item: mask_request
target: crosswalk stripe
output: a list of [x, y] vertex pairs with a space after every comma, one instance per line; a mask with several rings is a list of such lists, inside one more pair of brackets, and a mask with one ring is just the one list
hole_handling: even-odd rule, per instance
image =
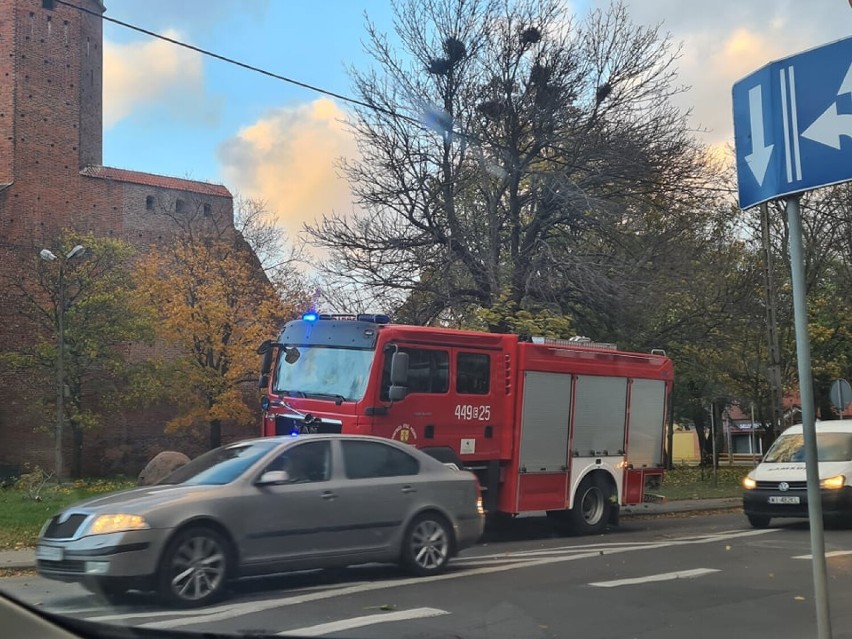
[[446, 610], [424, 607], [403, 611], [375, 614], [358, 617], [284, 631], [276, 633], [280, 636], [292, 635], [302, 637], [315, 637], [376, 624], [440, 616], [450, 614]]

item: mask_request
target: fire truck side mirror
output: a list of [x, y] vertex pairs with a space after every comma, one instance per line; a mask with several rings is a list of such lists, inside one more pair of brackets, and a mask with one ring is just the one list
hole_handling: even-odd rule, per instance
[[407, 387], [403, 386], [391, 385], [389, 389], [388, 397], [391, 402], [396, 402], [401, 400], [405, 398], [407, 394]]
[[261, 375], [267, 375], [271, 368], [274, 351], [271, 340], [265, 340], [258, 349], [258, 353], [263, 355], [260, 370]]
[[267, 374], [262, 374], [259, 379], [259, 389], [266, 389], [269, 383], [269, 375]]
[[407, 385], [409, 361], [409, 353], [398, 351], [393, 354], [391, 361], [390, 381], [391, 383], [388, 396], [391, 402], [395, 402], [404, 399], [407, 394]]
[[409, 353], [398, 351], [393, 354], [391, 362], [390, 381], [392, 386], [407, 386], [409, 362]]

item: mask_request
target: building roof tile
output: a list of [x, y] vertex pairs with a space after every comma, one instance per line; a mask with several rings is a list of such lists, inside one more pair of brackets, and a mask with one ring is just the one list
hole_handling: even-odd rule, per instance
[[122, 182], [126, 182], [154, 187], [170, 189], [220, 197], [232, 198], [232, 194], [225, 186], [211, 183], [140, 172], [104, 166], [86, 166], [79, 173], [85, 176]]

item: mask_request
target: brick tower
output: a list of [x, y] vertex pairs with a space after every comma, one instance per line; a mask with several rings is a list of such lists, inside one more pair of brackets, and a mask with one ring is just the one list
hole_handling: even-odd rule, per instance
[[[121, 238], [143, 250], [152, 244], [168, 242], [172, 232], [165, 216], [155, 214], [165, 210], [177, 215], [193, 206], [233, 227], [233, 199], [228, 189], [220, 185], [102, 166], [103, 60], [102, 15], [106, 9], [101, 0], [0, 0], [0, 282], [30, 272], [39, 248], [48, 247], [64, 228]], [[38, 432], [38, 425], [22, 415], [21, 407], [28, 393], [36, 392], [21, 375], [0, 366], [0, 476], [3, 466], [19, 466], [28, 461], [49, 466], [52, 437]], [[131, 416], [90, 438], [86, 453], [86, 473], [98, 472], [102, 451], [119, 442], [149, 442], [148, 448], [156, 447], [162, 435], [161, 421]], [[32, 339], [33, 327], [20, 318], [20, 302], [11, 286], [0, 286], [0, 352], [19, 347]], [[147, 452], [147, 448], [117, 470], [134, 473]]]
[[58, 229], [73, 224], [103, 229], [104, 219], [89, 222], [81, 204], [96, 194], [86, 193], [79, 172], [86, 166], [102, 164], [102, 13], [105, 7], [97, 0], [70, 0], [70, 6], [49, 0], [4, 0], [0, 5], [0, 169], [0, 238], [14, 244], [51, 235]]

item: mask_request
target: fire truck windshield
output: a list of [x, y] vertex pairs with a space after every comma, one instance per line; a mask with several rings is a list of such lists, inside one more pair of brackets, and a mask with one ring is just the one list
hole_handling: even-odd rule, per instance
[[279, 394], [290, 394], [309, 397], [316, 396], [339, 398], [350, 401], [358, 401], [364, 396], [374, 352], [372, 349], [355, 349], [339, 347], [315, 346], [298, 346], [280, 350], [278, 357], [273, 392]]

